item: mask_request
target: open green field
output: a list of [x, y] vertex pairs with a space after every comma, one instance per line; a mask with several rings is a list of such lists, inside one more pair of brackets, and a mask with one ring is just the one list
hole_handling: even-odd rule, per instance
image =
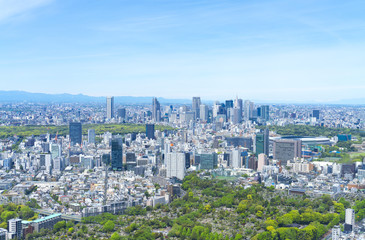
[[338, 156], [334, 157], [328, 157], [316, 159], [315, 161], [327, 161], [341, 163], [346, 163], [361, 162], [365, 156], [365, 152], [350, 152], [352, 153], [347, 153], [335, 154]]
[[365, 137], [365, 131], [363, 130], [356, 129], [342, 128], [333, 128], [317, 126], [301, 125], [296, 125], [278, 126], [274, 125], [276, 126], [258, 126], [256, 127], [260, 129], [264, 129], [267, 127], [272, 131], [276, 132], [278, 134], [285, 136], [291, 135], [300, 136], [322, 136], [331, 137], [335, 136], [339, 134], [350, 134], [354, 136], [363, 137]]
[[364, 158], [365, 156], [365, 152], [354, 152], [349, 154], [351, 158], [361, 158], [359, 157]]
[[[28, 126], [0, 126], [0, 139], [2, 139], [16, 135], [20, 137], [37, 136], [48, 133], [52, 134], [56, 134], [58, 131], [58, 135], [62, 136], [66, 136], [69, 132], [69, 126], [67, 125], [58, 126], [50, 125], [30, 125]], [[119, 134], [136, 133], [145, 132], [146, 128], [144, 124], [131, 124], [86, 124], [82, 126], [83, 134], [87, 134], [88, 129], [94, 129], [97, 135], [107, 132], [114, 134]], [[174, 128], [160, 125], [155, 125], [156, 130], [171, 130]]]

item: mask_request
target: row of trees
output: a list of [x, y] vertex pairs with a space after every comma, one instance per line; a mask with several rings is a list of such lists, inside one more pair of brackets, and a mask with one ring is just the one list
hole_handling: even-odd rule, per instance
[[[58, 132], [59, 135], [65, 136], [69, 133], [69, 129], [68, 125], [57, 126], [51, 125], [29, 125], [25, 126], [0, 126], [0, 139], [11, 137], [15, 135], [22, 137], [27, 137], [32, 135], [37, 136], [48, 133], [52, 134], [56, 134]], [[137, 133], [146, 131], [145, 125], [139, 124], [135, 124], [125, 123], [123, 124], [87, 124], [83, 125], [83, 134], [87, 134], [88, 129], [95, 129], [97, 136], [106, 132], [110, 132], [113, 134], [118, 134]], [[155, 129], [160, 131], [167, 130], [172, 130], [173, 128], [166, 126], [160, 125], [156, 125]]]

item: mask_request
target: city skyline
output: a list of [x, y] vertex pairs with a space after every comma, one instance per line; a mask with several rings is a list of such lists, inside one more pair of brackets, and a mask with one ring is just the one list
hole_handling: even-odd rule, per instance
[[237, 95], [243, 98], [271, 102], [327, 102], [360, 97], [365, 88], [364, 81], [365, 73], [362, 67], [365, 37], [364, 33], [365, 19], [361, 10], [364, 3], [360, 1], [345, 2], [341, 1], [306, 2], [292, 1], [226, 2], [216, 1], [150, 2], [144, 1], [140, 4], [130, 2], [112, 1], [97, 3], [48, 0], [32, 0], [28, 1], [0, 1], [0, 19], [1, 43], [0, 72], [2, 76], [3, 90], [22, 90], [31, 92], [84, 94], [94, 96], [160, 96], [166, 98], [189, 98], [197, 95], [205, 99], [226, 99]]

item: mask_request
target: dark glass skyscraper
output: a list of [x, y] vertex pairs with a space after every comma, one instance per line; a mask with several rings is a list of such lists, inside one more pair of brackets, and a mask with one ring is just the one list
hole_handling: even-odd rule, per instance
[[263, 153], [267, 155], [268, 157], [269, 153], [269, 130], [267, 129], [265, 129], [263, 133], [260, 133], [256, 134], [256, 153], [257, 155]]
[[269, 121], [270, 120], [269, 111], [269, 107], [268, 105], [264, 105], [262, 106], [261, 107], [261, 118], [266, 121]]
[[196, 158], [197, 157], [197, 155], [200, 160], [200, 169], [213, 169], [217, 167], [218, 159], [217, 154], [215, 153], [204, 153], [200, 154], [196, 154]]
[[123, 142], [121, 137], [116, 137], [112, 139], [111, 144], [111, 164], [112, 170], [116, 170], [119, 171], [123, 170]]
[[146, 137], [149, 139], [155, 139], [154, 133], [155, 131], [155, 125], [153, 124], [146, 124]]
[[126, 117], [126, 109], [125, 108], [121, 108], [119, 109], [118, 110], [118, 117], [122, 118], [123, 119], [127, 118]]
[[226, 105], [226, 109], [231, 108], [233, 108], [234, 104], [233, 106], [233, 100], [227, 100], [225, 101]]
[[81, 144], [82, 140], [82, 126], [80, 122], [73, 122], [69, 123], [69, 132], [71, 145]]
[[317, 121], [320, 117], [320, 110], [313, 110], [313, 117], [317, 119]]

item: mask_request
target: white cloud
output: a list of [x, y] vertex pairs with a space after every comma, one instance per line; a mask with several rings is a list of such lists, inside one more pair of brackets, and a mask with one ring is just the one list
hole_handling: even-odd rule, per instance
[[45, 5], [51, 2], [53, 0], [0, 0], [0, 22], [5, 21], [11, 18], [21, 15], [30, 11], [34, 9]]

